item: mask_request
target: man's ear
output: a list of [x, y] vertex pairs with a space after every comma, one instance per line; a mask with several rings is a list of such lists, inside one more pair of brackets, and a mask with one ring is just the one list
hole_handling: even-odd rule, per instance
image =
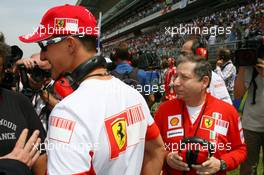
[[74, 37], [69, 37], [65, 39], [67, 40], [67, 45], [66, 48], [67, 46], [67, 51], [71, 54], [73, 54], [76, 50], [77, 46], [77, 42]]
[[202, 84], [204, 90], [205, 89], [208, 87], [209, 87], [209, 77], [208, 76], [204, 76], [202, 79], [203, 85]]

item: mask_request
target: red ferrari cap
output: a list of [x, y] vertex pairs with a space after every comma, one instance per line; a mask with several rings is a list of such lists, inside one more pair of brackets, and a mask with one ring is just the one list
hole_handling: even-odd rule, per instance
[[50, 9], [46, 12], [42, 18], [40, 25], [37, 30], [30, 34], [25, 35], [18, 37], [23, 42], [28, 43], [41, 41], [50, 38], [51, 36], [62, 35], [73, 35], [80, 34], [87, 35], [98, 36], [99, 30], [96, 24], [96, 20], [92, 13], [84, 7], [71, 5], [66, 4], [66, 5], [54, 7]]

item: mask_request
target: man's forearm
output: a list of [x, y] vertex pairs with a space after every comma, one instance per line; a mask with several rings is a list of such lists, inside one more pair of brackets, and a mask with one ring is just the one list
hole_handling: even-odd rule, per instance
[[34, 175], [45, 175], [47, 167], [47, 154], [42, 154], [44, 155], [41, 155], [32, 167], [33, 173], [34, 171]]
[[[158, 138], [153, 141], [147, 141], [145, 147], [146, 145], [144, 156], [141, 175], [160, 175], [162, 168], [164, 160], [165, 154], [165, 152], [162, 140], [160, 136]], [[153, 142], [157, 142], [157, 141], [162, 144], [157, 144]]]
[[41, 96], [42, 100], [43, 100], [48, 103], [49, 107], [49, 109], [50, 109], [52, 110], [55, 106], [58, 102], [59, 104], [59, 100], [54, 97], [51, 93], [45, 90], [45, 91], [42, 92]]

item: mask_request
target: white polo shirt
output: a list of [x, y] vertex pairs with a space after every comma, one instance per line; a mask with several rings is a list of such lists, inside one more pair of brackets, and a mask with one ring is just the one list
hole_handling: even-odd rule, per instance
[[144, 98], [135, 90], [118, 79], [114, 78], [110, 80], [105, 80], [89, 79], [84, 81], [76, 91], [62, 100], [54, 109], [51, 114], [49, 122], [48, 143], [48, 175], [71, 174], [83, 174], [94, 171], [97, 175], [139, 175], [141, 170], [143, 160], [145, 139], [147, 129], [152, 127], [154, 122]]

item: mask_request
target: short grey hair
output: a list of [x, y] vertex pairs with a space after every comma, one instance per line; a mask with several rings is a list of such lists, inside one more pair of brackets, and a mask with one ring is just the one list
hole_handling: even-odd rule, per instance
[[200, 82], [204, 76], [208, 76], [209, 77], [209, 81], [208, 88], [209, 86], [211, 81], [212, 73], [212, 69], [210, 64], [206, 59], [196, 55], [190, 54], [184, 54], [186, 55], [181, 55], [177, 58], [176, 65], [177, 67], [180, 64], [188, 62], [195, 63], [194, 74], [199, 78]]

